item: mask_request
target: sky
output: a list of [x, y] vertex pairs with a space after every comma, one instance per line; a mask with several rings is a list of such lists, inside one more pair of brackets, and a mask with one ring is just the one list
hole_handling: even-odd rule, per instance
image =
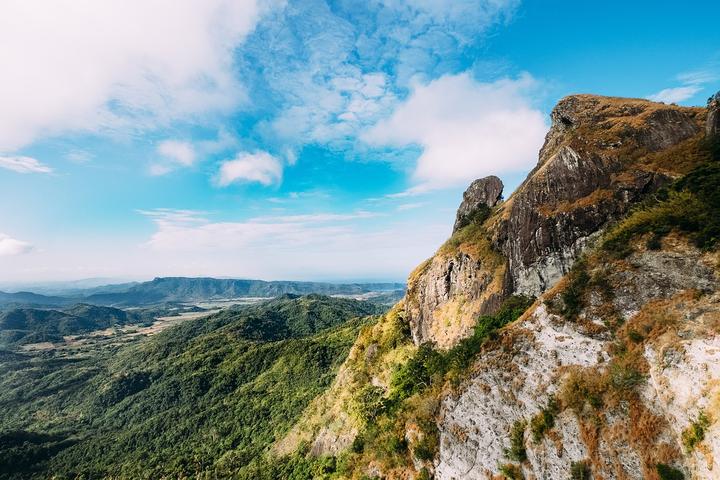
[[71, 280], [96, 277], [139, 280], [168, 275], [341, 281], [360, 280], [401, 280], [448, 237], [463, 190], [476, 178], [493, 174], [503, 179], [507, 198], [536, 162], [555, 102], [573, 92], [633, 97], [700, 106], [720, 87], [720, 2], [505, 0], [222, 0], [2, 0], [0, 10], [0, 282]]

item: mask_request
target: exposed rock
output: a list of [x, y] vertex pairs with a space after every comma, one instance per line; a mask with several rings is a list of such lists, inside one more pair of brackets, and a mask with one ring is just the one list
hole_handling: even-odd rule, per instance
[[477, 213], [479, 208], [484, 207], [492, 208], [499, 202], [502, 197], [503, 187], [502, 181], [496, 176], [489, 176], [473, 181], [463, 195], [463, 200], [457, 211], [453, 232], [458, 230], [469, 223]]
[[642, 156], [670, 147], [696, 135], [701, 131], [700, 118], [696, 109], [685, 109], [637, 100], [619, 99], [580, 95], [562, 99], [552, 113], [553, 124], [541, 151], [539, 165], [506, 204], [506, 221], [500, 223], [495, 238], [495, 245], [508, 259], [513, 291], [536, 296], [548, 289], [567, 272], [578, 256], [587, 246], [594, 235], [610, 222], [624, 215], [633, 204], [669, 181], [668, 175], [649, 170], [639, 161]]
[[499, 255], [486, 255], [480, 258], [475, 258], [467, 253], [460, 252], [450, 257], [438, 255], [431, 259], [417, 279], [410, 279], [408, 283], [406, 311], [414, 342], [418, 345], [429, 341], [433, 342], [440, 348], [447, 348], [453, 346], [459, 338], [464, 338], [472, 332], [478, 314], [486, 314], [494, 312], [499, 306], [503, 296], [503, 277], [504, 263]]
[[707, 107], [708, 111], [706, 125], [706, 135], [711, 136], [720, 134], [720, 91], [713, 96], [709, 98]]
[[[584, 335], [570, 325], [557, 322], [557, 318], [547, 312], [544, 306], [539, 305], [533, 315], [514, 329], [511, 350], [499, 348], [485, 353], [476, 368], [477, 372], [459, 396], [447, 398], [443, 404], [443, 414], [440, 421], [440, 451], [436, 474], [437, 479], [489, 479], [496, 473], [499, 465], [507, 462], [504, 452], [508, 445], [509, 432], [515, 421], [529, 418], [540, 410], [557, 388], [556, 379], [567, 365], [593, 366], [604, 357], [603, 342]], [[555, 450], [545, 445], [534, 449], [528, 457], [536, 478], [569, 478], [570, 462], [585, 459], [585, 446], [579, 443], [577, 420], [565, 416], [558, 424], [558, 431], [565, 449], [565, 455], [559, 456]]]
[[[458, 238], [464, 231], [456, 229], [479, 205], [495, 205], [501, 193], [501, 182], [490, 177], [476, 181], [471, 185], [459, 210], [453, 239], [462, 244], [450, 253], [442, 249], [408, 285], [408, 316], [416, 342], [433, 341], [446, 347], [451, 346], [470, 333], [476, 315], [493, 312], [507, 295], [514, 293], [536, 296], [549, 289], [568, 272], [575, 261], [608, 224], [625, 215], [632, 206], [682, 173], [672, 161], [662, 165], [653, 164], [655, 156], [702, 137], [706, 113], [705, 109], [673, 106], [637, 99], [624, 99], [586, 95], [576, 95], [562, 99], [552, 112], [552, 126], [541, 149], [538, 164], [525, 181], [506, 202], [494, 206], [494, 212], [474, 239]], [[477, 249], [478, 244], [506, 264], [504, 269], [490, 268], [486, 260], [462, 252]], [[490, 276], [501, 274], [501, 279]]]
[[[591, 462], [594, 478], [615, 479], [651, 479], [657, 462], [671, 463], [700, 479], [714, 478], [720, 466], [720, 422], [712, 422], [701, 445], [687, 457], [685, 466], [681, 463], [682, 434], [703, 410], [713, 418], [720, 413], [720, 335], [720, 296], [714, 256], [702, 253], [678, 239], [666, 243], [664, 251], [643, 252], [612, 265], [612, 271], [619, 270], [610, 280], [615, 286], [616, 298], [630, 313], [627, 321], [630, 326], [639, 315], [659, 315], [671, 326], [673, 317], [683, 319], [657, 339], [649, 339], [645, 351], [650, 373], [639, 404], [631, 406], [623, 401], [606, 406], [602, 422], [569, 409], [560, 410], [550, 431], [538, 442], [533, 441], [528, 428], [525, 435], [527, 461], [522, 466], [526, 478], [546, 479], [569, 478], [571, 462], [586, 460]], [[539, 301], [527, 317], [503, 332], [501, 339], [482, 353], [469, 380], [457, 392], [443, 399], [440, 421], [440, 450], [436, 465], [436, 478], [440, 480], [467, 479], [491, 479], [500, 465], [508, 462], [505, 452], [513, 423], [519, 420], [528, 421], [545, 406], [550, 395], [560, 391], [567, 373], [575, 369], [597, 369], [597, 375], [608, 370], [609, 353], [613, 348], [614, 339], [549, 313]], [[697, 289], [715, 293], [698, 298]]]

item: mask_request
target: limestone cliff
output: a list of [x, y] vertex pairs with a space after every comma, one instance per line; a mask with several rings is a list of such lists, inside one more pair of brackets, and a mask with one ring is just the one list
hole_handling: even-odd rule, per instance
[[[514, 293], [536, 296], [551, 288], [569, 269], [574, 261], [606, 226], [626, 214], [631, 206], [692, 167], [696, 159], [674, 160], [674, 153], [690, 150], [704, 137], [705, 109], [665, 105], [644, 100], [577, 95], [562, 99], [552, 112], [552, 125], [540, 152], [538, 164], [525, 181], [507, 201], [497, 204], [501, 185], [489, 178], [476, 181], [467, 192], [459, 210], [454, 235], [442, 249], [408, 280], [408, 315], [417, 345], [430, 340], [443, 347], [449, 347], [470, 333], [473, 317], [496, 310], [504, 298]], [[469, 218], [468, 212], [476, 210], [478, 204], [494, 207], [488, 219], [475, 217], [474, 224], [465, 225], [458, 220]], [[477, 195], [476, 191], [489, 186], [489, 194]], [[477, 197], [473, 208], [468, 208], [468, 198]]]
[[309, 456], [343, 465], [334, 478], [423, 479], [709, 479], [720, 478], [720, 152], [714, 127], [720, 108], [716, 95], [705, 108], [687, 108], [638, 100], [579, 95], [562, 99], [552, 113], [552, 123], [536, 167], [511, 197], [502, 202], [502, 183], [494, 177], [478, 180], [465, 192], [451, 239], [409, 276], [407, 297], [373, 325], [363, 329], [333, 386], [313, 403], [300, 423], [276, 445], [275, 454], [289, 454], [307, 441]]

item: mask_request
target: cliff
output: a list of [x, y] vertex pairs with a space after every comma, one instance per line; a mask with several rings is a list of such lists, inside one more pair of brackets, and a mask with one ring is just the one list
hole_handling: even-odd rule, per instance
[[[407, 299], [409, 319], [417, 345], [431, 340], [445, 349], [470, 333], [476, 315], [494, 312], [508, 296], [517, 293], [536, 296], [546, 291], [567, 273], [575, 260], [606, 226], [625, 215], [634, 204], [672, 180], [690, 171], [702, 159], [683, 153], [695, 150], [705, 134], [705, 109], [677, 107], [641, 100], [578, 95], [562, 99], [552, 112], [552, 125], [540, 152], [538, 165], [510, 198], [489, 212], [489, 218], [476, 218], [475, 222], [456, 230], [444, 247], [409, 278]], [[466, 210], [464, 201], [458, 213], [458, 219]]]
[[716, 95], [705, 108], [686, 108], [641, 100], [578, 95], [562, 99], [552, 112], [552, 123], [535, 169], [507, 200], [502, 200], [502, 183], [494, 177], [475, 181], [463, 197], [451, 238], [409, 276], [406, 298], [389, 313], [361, 332], [332, 387], [314, 401], [300, 422], [274, 447], [274, 454], [326, 465], [330, 458], [338, 462], [327, 478], [448, 479], [711, 479], [720, 476], [720, 196], [720, 157], [715, 126], [719, 107]]

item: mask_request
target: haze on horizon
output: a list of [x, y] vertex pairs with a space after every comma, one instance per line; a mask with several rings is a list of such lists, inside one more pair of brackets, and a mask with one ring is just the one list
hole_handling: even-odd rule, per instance
[[62, 1], [10, 0], [0, 4], [0, 105], [0, 266], [3, 282], [32, 282], [94, 278], [144, 279], [170, 275], [299, 280], [403, 279], [414, 266], [432, 254], [450, 232], [453, 214], [468, 183], [491, 173], [503, 178], [506, 198], [535, 164], [554, 103], [565, 95], [578, 92], [637, 97], [686, 105], [703, 105], [710, 94], [720, 89], [720, 5], [698, 0], [693, 8], [677, 8], [670, 2], [605, 2], [601, 11], [570, 1], [548, 2], [508, 0], [372, 0], [358, 7], [355, 2], [315, 0], [238, 0]]

